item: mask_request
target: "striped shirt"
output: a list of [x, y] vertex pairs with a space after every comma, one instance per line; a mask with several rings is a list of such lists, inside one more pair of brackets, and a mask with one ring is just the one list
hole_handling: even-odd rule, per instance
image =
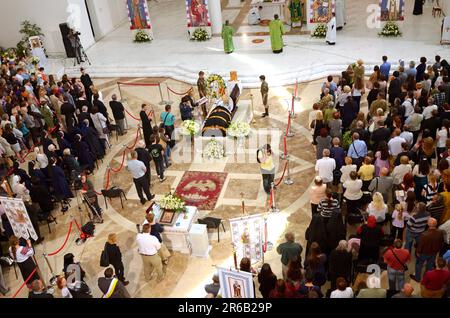
[[445, 207], [442, 203], [440, 204], [436, 202], [434, 203], [432, 203], [427, 206], [426, 211], [431, 215], [429, 216], [439, 221], [441, 218], [444, 211]]
[[412, 215], [408, 221], [407, 226], [408, 230], [413, 233], [419, 234], [425, 231], [425, 230], [427, 226], [428, 219], [430, 218], [430, 214], [429, 213], [425, 211], [425, 212], [418, 214]]
[[435, 187], [429, 184], [424, 185], [425, 196], [424, 194], [424, 196], [426, 200], [426, 202], [430, 202], [432, 199], [434, 195], [438, 193], [439, 183], [437, 183]]
[[331, 217], [332, 214], [337, 212], [338, 214], [340, 211], [340, 205], [338, 200], [336, 199], [332, 199], [329, 201], [328, 197], [320, 201], [318, 207], [318, 212], [322, 217], [327, 218]]

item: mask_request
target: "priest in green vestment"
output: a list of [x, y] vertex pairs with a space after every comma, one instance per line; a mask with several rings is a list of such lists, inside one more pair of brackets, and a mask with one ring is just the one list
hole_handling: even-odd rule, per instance
[[269, 27], [271, 44], [272, 51], [275, 53], [281, 53], [283, 50], [283, 46], [284, 46], [282, 37], [284, 33], [284, 27], [277, 14], [274, 15], [274, 20], [273, 20], [269, 23]]
[[229, 25], [229, 21], [227, 20], [223, 26], [221, 36], [223, 40], [225, 54], [226, 53], [228, 54], [233, 52], [234, 50], [233, 39], [234, 29], [230, 26]]
[[299, 0], [291, 0], [289, 7], [289, 8], [291, 15], [291, 20], [294, 24], [295, 23], [301, 22], [302, 18], [302, 12], [301, 1]]

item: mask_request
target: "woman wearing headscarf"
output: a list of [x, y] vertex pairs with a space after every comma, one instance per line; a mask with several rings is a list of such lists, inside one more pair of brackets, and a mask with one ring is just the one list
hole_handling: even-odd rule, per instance
[[22, 199], [24, 201], [30, 201], [30, 196], [29, 191], [26, 187], [24, 183], [18, 175], [14, 175], [12, 179], [11, 190], [16, 194], [16, 198]]
[[377, 224], [375, 216], [370, 215], [368, 218], [366, 223], [357, 229], [357, 233], [360, 237], [360, 247], [358, 257], [358, 261], [365, 261], [377, 263], [380, 257], [379, 250], [381, 239], [384, 233], [382, 227]]

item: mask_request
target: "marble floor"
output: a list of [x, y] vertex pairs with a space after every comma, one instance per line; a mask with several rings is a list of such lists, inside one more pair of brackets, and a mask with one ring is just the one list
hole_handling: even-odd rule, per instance
[[[153, 25], [154, 42], [141, 44], [133, 43], [133, 35], [129, 28], [129, 23], [125, 22], [86, 51], [93, 65], [86, 65], [90, 74], [96, 77], [153, 77], [158, 76], [169, 77], [192, 84], [196, 81], [198, 71], [203, 70], [209, 73], [217, 73], [228, 78], [229, 71], [237, 70], [245, 87], [253, 88], [258, 86], [258, 76], [262, 73], [266, 74], [269, 84], [279, 86], [319, 79], [330, 74], [338, 74], [348, 65], [361, 58], [365, 61], [368, 73], [385, 53], [394, 64], [400, 59], [417, 61], [422, 55], [432, 60], [437, 53], [445, 57], [450, 51], [450, 47], [439, 45], [440, 37], [441, 18], [432, 18], [430, 5], [425, 6], [423, 15], [419, 16], [412, 15], [414, 0], [406, 0], [405, 12], [405, 21], [399, 24], [404, 36], [400, 38], [381, 38], [376, 34], [381, 30], [367, 26], [372, 16], [367, 10], [368, 6], [376, 4], [379, 0], [347, 0], [347, 25], [337, 35], [337, 46], [327, 46], [324, 40], [313, 38], [309, 35], [286, 35], [284, 39], [286, 46], [283, 54], [273, 54], [270, 49], [270, 41], [267, 35], [267, 28], [246, 26], [245, 12], [239, 11], [249, 7], [250, 0], [241, 5], [235, 1], [223, 9], [224, 19], [240, 19], [238, 34], [234, 39], [236, 50], [231, 54], [224, 54], [221, 37], [215, 37], [205, 42], [197, 42], [189, 41], [186, 29], [185, 7], [177, 0], [149, 2], [150, 15]], [[79, 75], [78, 68], [73, 68], [70, 60], [60, 60], [51, 65], [51, 72], [59, 74]], [[256, 39], [263, 39], [261, 44], [252, 43]], [[260, 36], [254, 32], [262, 32]]]
[[[131, 282], [127, 288], [133, 297], [205, 297], [204, 285], [210, 282], [216, 266], [229, 267], [233, 265], [231, 240], [228, 219], [242, 216], [241, 202], [243, 193], [246, 214], [264, 213], [268, 218], [268, 241], [275, 246], [284, 240], [284, 232], [293, 231], [297, 241], [306, 246], [304, 235], [310, 220], [310, 211], [308, 189], [314, 177], [314, 167], [315, 157], [307, 124], [307, 119], [311, 104], [318, 99], [317, 93], [320, 89], [321, 81], [298, 85], [302, 95], [302, 101], [295, 104], [296, 117], [292, 124], [295, 136], [288, 139], [292, 185], [281, 183], [276, 192], [276, 200], [280, 213], [268, 213], [268, 199], [263, 191], [258, 166], [250, 154], [242, 162], [232, 162], [232, 155], [217, 163], [175, 162], [166, 172], [167, 178], [166, 182], [153, 181], [152, 190], [158, 197], [177, 185], [185, 171], [206, 171], [229, 172], [215, 209], [211, 211], [200, 211], [200, 218], [206, 215], [219, 217], [225, 220], [226, 233], [221, 233], [220, 244], [214, 230], [209, 233], [211, 249], [207, 258], [201, 258], [174, 252], [167, 269], [167, 277], [158, 285], [154, 280], [146, 284], [143, 279], [142, 262], [135, 243], [136, 223], [143, 223], [146, 207], [139, 203], [130, 176], [125, 169], [111, 174], [110, 185], [118, 185], [126, 191], [128, 199], [122, 208], [119, 200], [113, 200], [106, 208], [102, 197], [99, 201], [105, 212], [104, 216], [105, 222], [97, 225], [95, 237], [89, 239], [81, 247], [74, 244], [78, 234], [75, 226], [69, 236], [68, 243], [58, 255], [48, 258], [52, 271], [42, 256], [58, 249], [65, 240], [72, 218], [83, 224], [87, 221], [87, 212], [84, 206], [78, 210], [74, 199], [71, 209], [64, 215], [57, 211], [58, 225], [51, 225], [52, 233], [48, 232], [47, 226], [41, 226], [41, 231], [46, 241], [36, 247], [36, 257], [45, 281], [49, 280], [53, 272], [58, 275], [62, 270], [64, 253], [72, 252], [87, 273], [87, 283], [92, 288], [94, 297], [100, 297], [101, 293], [97, 287], [97, 278], [101, 276], [104, 269], [99, 266], [99, 256], [109, 233], [117, 233], [124, 260], [126, 278]], [[249, 101], [253, 95], [255, 121], [251, 128], [257, 130], [269, 128], [275, 131], [280, 131], [279, 140], [272, 139], [276, 158], [282, 151], [282, 136], [287, 120], [287, 102], [294, 91], [294, 86], [277, 87], [271, 91], [269, 100], [271, 116], [262, 120], [259, 115], [263, 110], [259, 92], [255, 89], [244, 89], [241, 102]], [[112, 138], [112, 147], [91, 179], [97, 191], [104, 187], [107, 177], [106, 172], [109, 166], [115, 169], [119, 167], [125, 145], [132, 145], [135, 141], [137, 122], [128, 116], [129, 133], [117, 140]], [[117, 82], [143, 83], [158, 82], [167, 84], [178, 91], [185, 91], [190, 85], [167, 78], [103, 78], [94, 80], [95, 84], [101, 91], [105, 101], [109, 101], [112, 94], [119, 93]], [[147, 88], [141, 87], [122, 87], [120, 94], [126, 99], [125, 106], [130, 113], [136, 116], [139, 111], [140, 103], [144, 101], [151, 104], [158, 118], [162, 110], [157, 96]], [[266, 252], [264, 261], [270, 263], [276, 275], [281, 276], [281, 267], [278, 254], [272, 249]], [[22, 277], [16, 278], [13, 268], [4, 268], [3, 273], [8, 284], [14, 292], [22, 283]], [[254, 154], [256, 149], [246, 143], [245, 153]], [[278, 178], [285, 163], [280, 160], [277, 177]], [[177, 105], [180, 101], [179, 96], [171, 96], [171, 100]], [[178, 107], [173, 107], [176, 118], [180, 118]], [[17, 297], [26, 297], [26, 290], [22, 290]], [[362, 108], [367, 109], [367, 102], [363, 99]], [[384, 276], [383, 285], [388, 283]]]

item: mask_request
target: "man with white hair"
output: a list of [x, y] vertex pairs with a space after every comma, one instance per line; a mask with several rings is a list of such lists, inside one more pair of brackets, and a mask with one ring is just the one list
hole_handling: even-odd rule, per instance
[[118, 101], [117, 100], [117, 96], [118, 95], [114, 94], [112, 96], [112, 100], [109, 104], [113, 114], [114, 119], [117, 125], [118, 132], [121, 136], [122, 135], [126, 133], [125, 128], [125, 109], [122, 103]]
[[362, 289], [360, 291], [357, 297], [355, 298], [386, 298], [387, 292], [386, 290], [381, 288], [381, 282], [380, 277], [376, 276], [375, 274], [371, 274], [367, 279], [366, 283], [368, 288]]
[[315, 170], [322, 179], [324, 183], [329, 184], [333, 181], [333, 172], [336, 167], [336, 163], [334, 158], [330, 158], [330, 150], [328, 149], [324, 149], [323, 152], [323, 157], [317, 161], [315, 166]]

